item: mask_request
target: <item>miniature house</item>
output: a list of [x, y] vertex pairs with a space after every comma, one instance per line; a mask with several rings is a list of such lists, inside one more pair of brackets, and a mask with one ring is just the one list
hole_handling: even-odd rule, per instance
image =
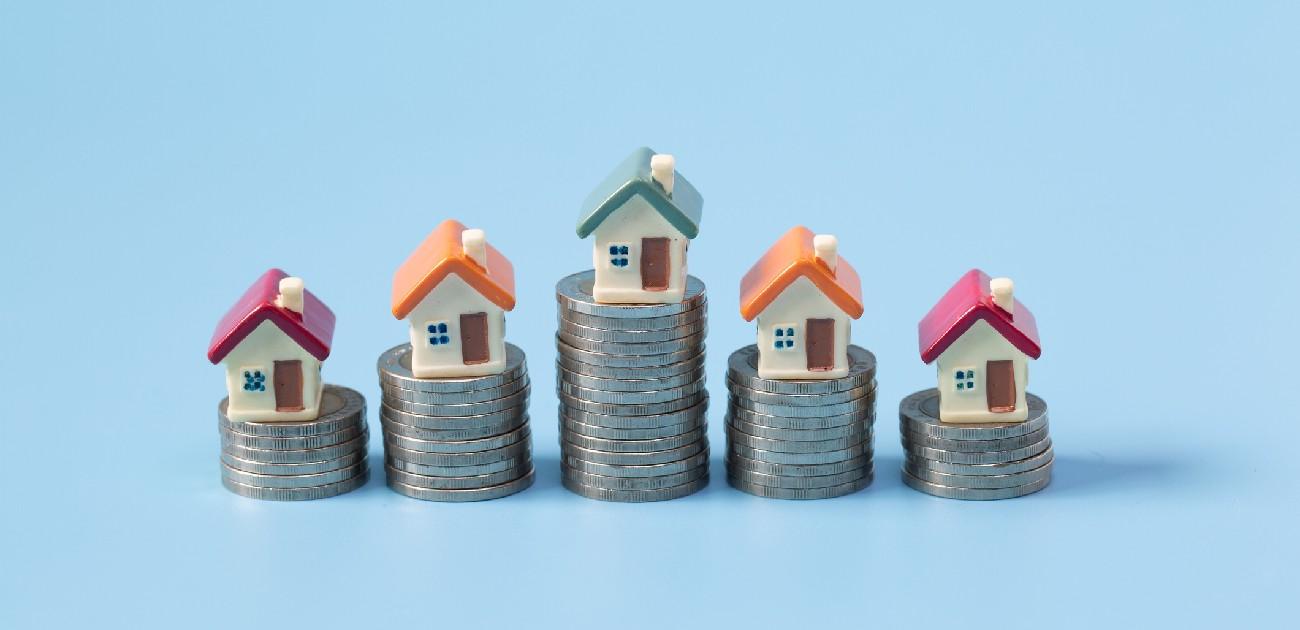
[[806, 227], [796, 226], [781, 237], [742, 278], [740, 312], [745, 321], [757, 320], [758, 376], [769, 379], [830, 379], [846, 376], [849, 370], [847, 350], [850, 340], [850, 323], [863, 314], [860, 279], [852, 266], [838, 255], [836, 237], [828, 235], [816, 235]]
[[214, 364], [224, 362], [229, 399], [226, 414], [231, 421], [303, 421], [318, 417], [322, 390], [321, 362], [328, 357], [335, 323], [334, 313], [310, 292], [306, 291], [302, 280], [272, 268], [259, 278], [219, 322], [209, 347], [208, 358]]
[[941, 421], [951, 423], [1000, 423], [1025, 421], [1028, 413], [1026, 400], [1027, 358], [1037, 359], [1041, 353], [1035, 320], [1031, 312], [1014, 298], [1012, 281], [1006, 278], [993, 279], [976, 268], [965, 274], [943, 297], [919, 323], [920, 358], [927, 364], [937, 361]]
[[514, 273], [511, 263], [486, 241], [482, 230], [468, 229], [458, 221], [448, 219], [438, 226], [397, 270], [393, 280], [392, 313], [396, 318], [408, 320], [410, 332], [412, 374], [418, 378], [477, 376], [498, 373], [505, 369], [505, 313], [515, 306]]
[[674, 157], [642, 148], [635, 151], [592, 192], [584, 203], [577, 227], [579, 238], [594, 234], [593, 262], [595, 271], [593, 298], [602, 303], [673, 303], [683, 300], [687, 276], [686, 254], [689, 240], [697, 236], [702, 212], [702, 197], [691, 184], [675, 172]]

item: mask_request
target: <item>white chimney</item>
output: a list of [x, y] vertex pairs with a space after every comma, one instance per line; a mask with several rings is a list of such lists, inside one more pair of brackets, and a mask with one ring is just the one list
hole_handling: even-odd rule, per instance
[[1014, 284], [1010, 278], [1002, 277], [992, 279], [990, 283], [992, 298], [995, 304], [1009, 314], [1014, 314]]
[[480, 229], [467, 229], [462, 232], [462, 244], [464, 252], [476, 263], [480, 266], [487, 269], [487, 264], [486, 240], [484, 231]]
[[298, 314], [302, 316], [304, 308], [304, 282], [300, 277], [284, 277], [279, 281], [278, 288], [279, 293], [276, 299], [276, 304], [281, 307]]
[[837, 239], [834, 235], [820, 234], [814, 237], [813, 241], [813, 245], [816, 257], [829, 267], [830, 271], [835, 272], [837, 267], [838, 257], [837, 251], [838, 245]]
[[650, 165], [653, 179], [658, 182], [667, 194], [671, 195], [673, 191], [675, 175], [675, 160], [673, 156], [668, 154], [656, 154], [652, 156]]

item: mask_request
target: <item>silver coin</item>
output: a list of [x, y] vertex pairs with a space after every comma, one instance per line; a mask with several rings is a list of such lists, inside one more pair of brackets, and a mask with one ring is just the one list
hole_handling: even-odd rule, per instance
[[596, 343], [644, 344], [649, 343], [660, 343], [698, 335], [703, 337], [706, 333], [707, 319], [702, 318], [692, 323], [672, 328], [652, 330], [627, 330], [607, 329], [580, 325], [561, 318], [558, 324], [558, 332], [565, 337], [573, 337]]
[[556, 290], [557, 301], [561, 308], [571, 311], [608, 318], [649, 318], [676, 315], [703, 306], [706, 300], [705, 286], [698, 278], [688, 275], [683, 299], [679, 302], [664, 304], [606, 304], [597, 302], [592, 294], [594, 282], [594, 269], [573, 274], [562, 279], [557, 283]]
[[906, 465], [911, 468], [922, 468], [946, 474], [969, 476], [991, 475], [996, 476], [1014, 474], [1038, 468], [1054, 459], [1054, 451], [1050, 447], [1041, 453], [1028, 458], [1005, 463], [985, 464], [964, 464], [943, 462], [916, 457], [909, 454], [906, 459]]
[[1049, 462], [1037, 468], [1018, 473], [1003, 475], [979, 475], [971, 476], [942, 473], [920, 466], [905, 465], [904, 469], [906, 473], [921, 480], [944, 486], [958, 488], [975, 488], [996, 489], [1014, 487], [1033, 483], [1050, 476], [1053, 462]]
[[351, 491], [364, 485], [369, 480], [369, 472], [367, 468], [352, 478], [335, 483], [320, 486], [305, 488], [264, 488], [242, 484], [227, 478], [222, 478], [223, 486], [234, 493], [249, 498], [264, 500], [289, 501], [312, 500], [337, 496]]
[[663, 390], [677, 388], [705, 379], [705, 370], [701, 368], [668, 377], [644, 379], [620, 379], [593, 377], [573, 372], [557, 366], [557, 379], [561, 382], [584, 388], [610, 392], [641, 392], [653, 390]]
[[728, 415], [726, 419], [729, 426], [741, 432], [757, 437], [775, 440], [801, 442], [813, 442], [834, 439], [842, 439], [856, 436], [860, 438], [872, 430], [871, 424], [865, 421], [841, 426], [823, 429], [787, 429], [767, 427], [746, 422]]
[[460, 441], [480, 439], [505, 434], [515, 430], [527, 424], [529, 420], [528, 414], [522, 414], [501, 422], [494, 424], [472, 429], [425, 429], [387, 420], [381, 412], [381, 424], [384, 432], [420, 440], [441, 441]]
[[221, 472], [223, 477], [243, 485], [264, 488], [310, 488], [339, 482], [352, 478], [367, 468], [367, 462], [363, 460], [349, 466], [333, 470], [309, 474], [275, 475], [252, 473], [239, 470], [222, 463]]
[[659, 403], [631, 404], [597, 403], [576, 398], [561, 391], [558, 396], [562, 404], [570, 408], [590, 413], [604, 415], [641, 416], [657, 416], [671, 413], [696, 406], [708, 400], [708, 391], [701, 391], [695, 394], [669, 401]]
[[386, 456], [428, 466], [466, 466], [490, 463], [512, 458], [531, 452], [531, 439], [526, 439], [501, 448], [483, 451], [456, 453], [435, 453], [418, 451], [407, 449], [386, 440], [384, 444]]
[[904, 442], [932, 448], [953, 451], [976, 452], [998, 452], [1022, 448], [1041, 441], [1048, 436], [1048, 426], [1033, 432], [1018, 436], [991, 440], [951, 440], [925, 436], [907, 431], [900, 426], [900, 434]]
[[865, 442], [869, 443], [873, 438], [873, 433], [869, 432], [862, 434], [826, 440], [808, 441], [793, 441], [770, 439], [750, 435], [728, 427], [727, 434], [728, 443], [765, 451], [788, 453], [820, 453], [835, 452], [861, 445]]
[[515, 494], [526, 489], [532, 485], [534, 480], [534, 474], [531, 470], [523, 476], [510, 482], [484, 488], [470, 489], [456, 489], [446, 490], [421, 488], [402, 483], [391, 477], [387, 477], [387, 484], [390, 489], [405, 496], [421, 500], [443, 502], [466, 502], [490, 500], [504, 497]]
[[856, 481], [872, 473], [872, 466], [868, 465], [860, 468], [830, 475], [816, 476], [780, 476], [757, 473], [740, 468], [735, 468], [728, 466], [728, 477], [747, 483], [776, 488], [826, 488], [838, 486]]
[[460, 404], [423, 404], [385, 398], [383, 403], [390, 408], [406, 412], [410, 414], [443, 417], [463, 417], [484, 415], [526, 405], [532, 387], [526, 386], [517, 392], [508, 396], [484, 402]]
[[587, 498], [605, 501], [633, 503], [663, 501], [685, 497], [698, 491], [708, 485], [709, 478], [707, 473], [693, 481], [676, 486], [650, 490], [621, 490], [593, 487], [582, 484], [567, 476], [562, 477], [562, 485], [576, 494]]
[[737, 455], [754, 460], [777, 464], [824, 464], [848, 460], [865, 454], [871, 450], [871, 442], [863, 442], [849, 448], [827, 452], [801, 453], [792, 453], [755, 449], [733, 441], [729, 445], [728, 452], [732, 455]]
[[366, 459], [367, 454], [366, 450], [355, 450], [336, 459], [312, 462], [272, 464], [263, 463], [236, 457], [228, 453], [221, 453], [221, 462], [227, 466], [245, 472], [269, 475], [299, 475], [320, 473], [344, 468]]
[[873, 401], [876, 393], [874, 380], [861, 387], [832, 393], [795, 395], [796, 394], [778, 394], [756, 391], [737, 385], [729, 380], [726, 385], [730, 394], [750, 402], [771, 405], [779, 405], [783, 407], [825, 407], [832, 404], [843, 404], [853, 402], [863, 398], [870, 397]]
[[625, 466], [662, 464], [683, 460], [699, 453], [708, 446], [707, 438], [702, 438], [683, 446], [660, 451], [627, 453], [599, 450], [585, 448], [561, 439], [561, 452], [567, 458], [577, 458], [590, 462]]
[[388, 465], [385, 470], [388, 479], [413, 487], [440, 490], [480, 489], [498, 485], [513, 481], [533, 470], [531, 466], [515, 468], [488, 474], [464, 477], [426, 476], [408, 473]]
[[410, 355], [412, 350], [409, 343], [399, 345], [388, 350], [380, 356], [377, 366], [381, 382], [409, 390], [438, 393], [455, 393], [494, 388], [516, 380], [526, 372], [526, 357], [521, 349], [507, 342], [505, 346], [505, 369], [500, 373], [482, 376], [447, 378], [415, 378], [411, 371]]
[[910, 443], [904, 442], [904, 449], [910, 456], [950, 463], [967, 464], [990, 464], [1010, 462], [1027, 458], [1039, 454], [1051, 447], [1051, 438], [1049, 437], [1025, 447], [1005, 451], [989, 452], [969, 452], [934, 449]]
[[678, 473], [656, 477], [609, 477], [589, 474], [562, 465], [562, 476], [582, 485], [594, 488], [602, 488], [612, 490], [655, 490], [677, 486], [695, 481], [707, 475], [708, 471], [708, 466], [701, 466]]
[[985, 424], [951, 423], [946, 424], [939, 421], [939, 393], [936, 388], [914, 392], [900, 403], [900, 421], [907, 431], [937, 438], [955, 440], [990, 440], [1017, 437], [1046, 427], [1048, 416], [1046, 402], [1034, 394], [1026, 393], [1029, 415], [1026, 421], [1018, 423], [995, 423]]
[[312, 449], [288, 450], [277, 450], [250, 448], [228, 444], [222, 446], [222, 452], [244, 460], [266, 464], [293, 464], [334, 460], [358, 451], [366, 451], [368, 442], [368, 431], [363, 431], [361, 435], [347, 442], [332, 446]]
[[[557, 354], [570, 361], [602, 367], [627, 368], [657, 368], [692, 360], [704, 354], [705, 348], [703, 342], [682, 351], [662, 354], [629, 355], [587, 351], [568, 344], [557, 336], [556, 341]], [[579, 372], [588, 373], [580, 369], [574, 369]]]
[[707, 417], [709, 403], [707, 396], [695, 405], [684, 409], [668, 413], [642, 416], [625, 416], [595, 413], [569, 407], [562, 402], [559, 407], [559, 415], [561, 419], [612, 429], [656, 429], [683, 424]]
[[407, 450], [429, 453], [469, 453], [493, 450], [506, 447], [519, 442], [526, 441], [530, 438], [531, 434], [529, 426], [525, 425], [515, 430], [501, 435], [471, 440], [457, 441], [439, 441], [415, 439], [392, 433], [388, 433], [384, 435], [385, 442]]
[[559, 322], [568, 322], [587, 327], [608, 330], [632, 330], [636, 331], [669, 329], [696, 324], [707, 319], [707, 308], [696, 308], [673, 315], [640, 318], [628, 317], [605, 317], [589, 315], [559, 307]]
[[666, 451], [683, 447], [695, 443], [704, 436], [705, 428], [701, 427], [690, 432], [674, 436], [651, 439], [630, 440], [594, 438], [571, 432], [564, 432], [561, 437], [562, 442], [593, 450], [617, 453], [645, 453]]
[[901, 476], [904, 483], [915, 490], [938, 497], [965, 500], [996, 500], [1019, 497], [1039, 491], [1046, 487], [1050, 482], [1050, 475], [1028, 484], [1007, 488], [956, 488], [930, 482], [915, 477], [902, 470]]
[[563, 332], [559, 332], [556, 337], [563, 343], [571, 347], [590, 352], [621, 356], [637, 356], [658, 355], [697, 351], [704, 343], [705, 335], [700, 333], [668, 341], [641, 343], [620, 343], [600, 341], [593, 341], [569, 335]]
[[673, 377], [703, 369], [705, 365], [705, 354], [701, 353], [678, 362], [664, 365], [645, 367], [615, 367], [599, 366], [570, 359], [562, 353], [557, 353], [557, 366], [567, 373], [581, 375], [587, 377], [607, 379], [638, 380], [656, 379]]
[[659, 438], [666, 438], [681, 435], [703, 427], [707, 427], [707, 417], [703, 415], [685, 423], [646, 429], [614, 429], [573, 421], [566, 418], [561, 418], [560, 427], [561, 431], [583, 436], [608, 440], [651, 440]]
[[694, 396], [703, 390], [705, 384], [703, 380], [697, 380], [683, 386], [667, 389], [630, 392], [622, 391], [607, 391], [596, 389], [590, 389], [562, 381], [556, 384], [558, 391], [573, 398], [589, 402], [619, 405], [646, 405], [667, 403], [680, 399]]
[[396, 400], [410, 403], [440, 405], [447, 404], [459, 404], [482, 403], [510, 396], [517, 393], [530, 384], [530, 379], [526, 373], [516, 380], [498, 387], [481, 389], [464, 392], [430, 392], [400, 388], [381, 382], [381, 394], [385, 400]]
[[605, 464], [593, 462], [566, 454], [562, 458], [562, 465], [585, 473], [610, 477], [655, 477], [673, 474], [708, 465], [709, 451], [707, 447], [703, 450], [689, 458], [662, 464], [638, 465], [627, 465]]
[[863, 423], [873, 423], [875, 416], [873, 407], [848, 413], [831, 416], [800, 418], [758, 413], [733, 405], [729, 405], [727, 413], [731, 417], [747, 423], [778, 429], [806, 430], [827, 429]]
[[734, 477], [729, 477], [728, 481], [731, 486], [742, 491], [759, 497], [792, 500], [809, 500], [833, 498], [839, 497], [854, 493], [863, 489], [870, 485], [873, 479], [873, 474], [869, 474], [856, 480], [841, 485], [823, 488], [782, 488], [765, 486], [748, 482]]
[[758, 349], [755, 344], [741, 348], [730, 355], [728, 362], [728, 378], [737, 384], [752, 390], [778, 394], [807, 395], [825, 394], [858, 388], [874, 381], [876, 370], [876, 360], [874, 355], [865, 349], [855, 345], [848, 345], [848, 353], [850, 369], [848, 375], [840, 378], [819, 380], [788, 380], [766, 379], [759, 377], [757, 373]]
[[756, 402], [732, 395], [728, 398], [729, 404], [757, 413], [768, 415], [796, 418], [827, 417], [851, 413], [859, 413], [873, 408], [875, 403], [874, 396], [862, 397], [849, 402], [832, 404], [815, 407], [781, 405]]
[[397, 423], [421, 429], [436, 430], [471, 430], [494, 426], [515, 421], [527, 414], [527, 406], [519, 406], [481, 415], [448, 417], [444, 416], [431, 416], [407, 412], [381, 404], [381, 420], [392, 423]]
[[346, 428], [364, 423], [366, 407], [364, 397], [357, 391], [336, 385], [324, 384], [322, 392], [319, 416], [316, 420], [288, 422], [252, 422], [232, 421], [226, 415], [228, 398], [221, 401], [218, 407], [218, 423], [221, 430], [247, 435], [282, 438], [296, 438], [335, 433]]
[[832, 475], [864, 468], [872, 466], [872, 452], [868, 451], [862, 455], [845, 461], [822, 464], [809, 465], [789, 464], [778, 464], [754, 460], [729, 452], [725, 459], [728, 467], [741, 470], [767, 475], [793, 477], [804, 476], [821, 476]]
[[387, 467], [394, 468], [403, 472], [417, 475], [437, 477], [468, 477], [491, 474], [532, 465], [531, 453], [525, 452], [516, 456], [501, 460], [483, 464], [460, 466], [437, 466], [414, 463], [389, 456], [385, 456], [385, 463]]
[[293, 450], [314, 449], [337, 445], [354, 439], [367, 429], [365, 424], [358, 424], [333, 433], [312, 435], [300, 437], [269, 437], [249, 435], [227, 431], [220, 431], [222, 444], [254, 449], [275, 450]]

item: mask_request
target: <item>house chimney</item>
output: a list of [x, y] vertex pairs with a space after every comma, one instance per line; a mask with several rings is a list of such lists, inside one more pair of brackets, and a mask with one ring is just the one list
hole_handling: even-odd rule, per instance
[[279, 293], [276, 299], [276, 305], [299, 315], [303, 315], [304, 305], [304, 282], [300, 277], [284, 277], [279, 281], [278, 288]]
[[675, 175], [675, 160], [673, 156], [668, 154], [656, 154], [652, 156], [650, 165], [653, 179], [658, 182], [665, 192], [671, 196], [673, 191]]
[[462, 232], [462, 244], [465, 254], [471, 258], [476, 264], [485, 269], [487, 268], [487, 258], [485, 232], [480, 229], [467, 229]]
[[838, 259], [837, 249], [838, 245], [836, 236], [831, 235], [822, 234], [814, 236], [813, 245], [816, 258], [823, 262], [832, 272], [836, 271]]
[[990, 285], [992, 296], [994, 303], [1009, 314], [1014, 315], [1014, 296], [1013, 298], [1014, 284], [1010, 278], [1002, 277], [991, 279]]

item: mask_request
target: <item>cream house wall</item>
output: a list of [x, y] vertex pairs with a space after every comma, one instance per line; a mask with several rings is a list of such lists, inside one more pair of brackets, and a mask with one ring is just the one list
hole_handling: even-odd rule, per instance
[[[223, 358], [229, 396], [227, 417], [234, 421], [301, 421], [315, 419], [319, 414], [322, 385], [320, 370], [322, 364], [270, 320], [261, 323]], [[302, 394], [303, 410], [294, 412], [277, 412], [274, 386], [274, 362], [300, 360], [302, 368]], [[264, 391], [245, 391], [244, 370], [261, 370], [265, 376]]]
[[[505, 365], [505, 311], [480, 293], [461, 278], [458, 274], [451, 273], [422, 299], [406, 318], [412, 347], [411, 366], [413, 375], [418, 378], [430, 378], [487, 375], [503, 372]], [[460, 335], [460, 315], [482, 312], [487, 314], [489, 360], [485, 363], [464, 365]], [[445, 322], [448, 326], [448, 344], [430, 345], [427, 325], [432, 322]]]
[[[785, 288], [757, 317], [757, 346], [759, 350], [758, 374], [761, 378], [778, 379], [829, 379], [844, 377], [849, 371], [847, 349], [851, 335], [851, 318], [808, 279], [801, 276]], [[810, 318], [828, 318], [834, 320], [834, 352], [835, 364], [833, 370], [813, 372], [807, 369], [806, 321]], [[795, 347], [791, 349], [776, 349], [774, 330], [779, 326], [796, 328]]]
[[[1020, 422], [1027, 419], [1028, 409], [1025, 393], [1027, 385], [1027, 356], [1008, 341], [989, 324], [981, 318], [937, 358], [938, 387], [940, 394], [940, 420], [947, 423]], [[1012, 360], [1016, 391], [1016, 408], [1013, 412], [993, 413], [988, 411], [986, 386], [987, 362], [996, 360]], [[957, 369], [975, 371], [975, 389], [957, 391]]]
[[[642, 197], [634, 196], [610, 215], [593, 230], [593, 262], [595, 273], [593, 295], [598, 302], [611, 303], [674, 303], [683, 300], [687, 276], [686, 255], [689, 240], [669, 222]], [[669, 285], [666, 291], [647, 291], [643, 289], [640, 271], [641, 239], [648, 237], [664, 237], [669, 239]], [[628, 245], [628, 266], [618, 267], [611, 264], [610, 245]]]

